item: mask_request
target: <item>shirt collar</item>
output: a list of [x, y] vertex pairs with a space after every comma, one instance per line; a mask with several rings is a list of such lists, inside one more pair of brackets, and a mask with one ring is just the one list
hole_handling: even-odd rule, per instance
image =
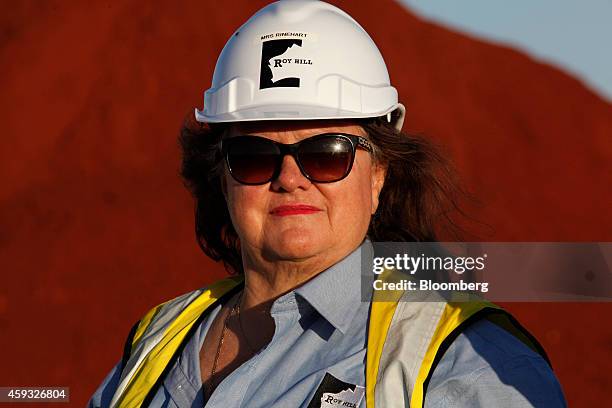
[[371, 290], [371, 285], [366, 281], [362, 282], [362, 254], [366, 254], [368, 250], [372, 250], [372, 244], [367, 238], [358, 248], [341, 260], [294, 290], [299, 295], [305, 300], [324, 318], [337, 329], [345, 335], [362, 301], [362, 283], [364, 286], [364, 298], [370, 299], [365, 291]]

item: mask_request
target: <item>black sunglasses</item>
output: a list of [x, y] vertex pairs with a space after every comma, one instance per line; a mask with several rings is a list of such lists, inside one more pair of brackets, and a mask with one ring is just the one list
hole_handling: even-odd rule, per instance
[[263, 185], [279, 176], [284, 156], [288, 154], [294, 158], [303, 175], [311, 181], [319, 183], [329, 183], [341, 180], [350, 173], [354, 160], [356, 148], [361, 147], [372, 153], [372, 147], [369, 141], [362, 136], [340, 133], [326, 133], [313, 136], [292, 144], [284, 144], [263, 137], [251, 135], [242, 135], [222, 140], [221, 149], [231, 175], [238, 182], [249, 185]]

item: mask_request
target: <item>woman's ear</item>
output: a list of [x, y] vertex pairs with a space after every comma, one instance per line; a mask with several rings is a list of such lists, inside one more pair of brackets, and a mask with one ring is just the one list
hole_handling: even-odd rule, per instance
[[371, 214], [375, 213], [379, 204], [379, 196], [382, 189], [383, 188], [387, 170], [387, 166], [375, 160], [372, 165], [371, 182], [371, 186], [372, 198], [371, 205], [372, 207]]

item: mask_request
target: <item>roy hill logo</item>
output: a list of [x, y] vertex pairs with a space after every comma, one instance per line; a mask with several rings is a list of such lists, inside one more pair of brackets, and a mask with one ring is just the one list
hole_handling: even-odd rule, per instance
[[334, 408], [338, 407], [347, 408], [358, 408], [365, 394], [365, 387], [345, 382], [339, 379], [327, 372], [321, 382], [307, 408]]
[[303, 57], [303, 40], [291, 38], [289, 39], [275, 39], [262, 42], [261, 68], [260, 73], [260, 89], [279, 87], [300, 87], [300, 74], [303, 70], [304, 66], [312, 65], [312, 60]]

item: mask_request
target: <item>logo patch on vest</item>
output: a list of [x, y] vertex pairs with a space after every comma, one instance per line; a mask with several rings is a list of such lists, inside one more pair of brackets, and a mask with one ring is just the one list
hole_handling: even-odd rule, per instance
[[339, 407], [354, 408], [358, 408], [365, 394], [365, 388], [361, 386], [344, 382], [338, 379], [329, 373], [326, 373], [311, 401], [307, 408], [334, 408]]

